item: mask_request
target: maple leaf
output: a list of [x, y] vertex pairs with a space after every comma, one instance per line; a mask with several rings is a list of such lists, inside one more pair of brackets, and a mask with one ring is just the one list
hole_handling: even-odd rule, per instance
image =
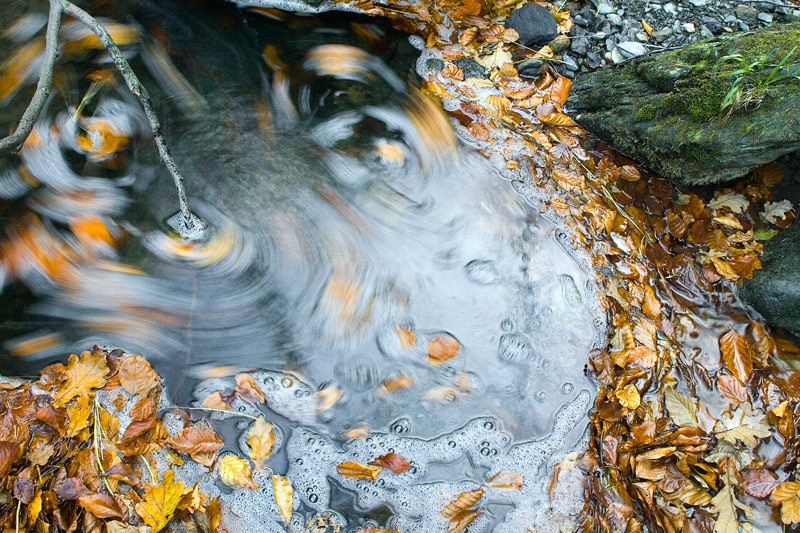
[[714, 428], [715, 434], [718, 439], [723, 440], [735, 445], [737, 439], [747, 446], [755, 446], [758, 438], [765, 438], [770, 437], [772, 433], [765, 414], [759, 409], [753, 409], [749, 402], [742, 402], [730, 416], [724, 416], [716, 422]]
[[121, 385], [125, 391], [132, 395], [143, 394], [149, 391], [157, 385], [158, 381], [158, 376], [147, 361], [140, 355], [132, 355], [124, 358], [120, 366], [118, 375], [120, 380]]
[[779, 502], [781, 506], [781, 519], [784, 524], [800, 523], [800, 497], [797, 496], [800, 491], [800, 482], [792, 481], [786, 481], [778, 485], [774, 490], [771, 496], [770, 501], [772, 505], [777, 505]]
[[665, 405], [670, 416], [675, 424], [681, 427], [697, 427], [698, 423], [696, 414], [697, 410], [694, 400], [678, 392], [671, 388], [664, 390], [664, 397]]
[[341, 475], [347, 477], [352, 477], [357, 479], [364, 478], [374, 481], [383, 469], [381, 467], [373, 466], [369, 466], [354, 462], [347, 462], [337, 465], [337, 472]]
[[266, 422], [263, 416], [259, 416], [253, 424], [248, 432], [247, 444], [249, 447], [248, 455], [257, 467], [261, 466], [265, 460], [271, 456], [275, 439], [272, 424]]
[[219, 460], [218, 470], [223, 483], [233, 488], [238, 488], [243, 487], [253, 489], [258, 488], [251, 479], [252, 471], [249, 462], [234, 455], [226, 455]]
[[389, 469], [395, 474], [400, 474], [405, 472], [411, 467], [407, 459], [395, 453], [391, 452], [377, 458], [368, 464]]
[[143, 500], [135, 505], [136, 512], [151, 529], [151, 533], [156, 533], [165, 527], [178, 507], [186, 488], [181, 481], [174, 481], [174, 473], [171, 469], [164, 473], [162, 484], [148, 487], [145, 492]]
[[289, 481], [286, 477], [278, 475], [272, 475], [273, 495], [279, 512], [283, 520], [285, 525], [288, 525], [291, 519], [293, 508], [293, 489]]
[[100, 353], [94, 355], [86, 351], [81, 353], [80, 358], [76, 354], [71, 355], [64, 371], [65, 375], [65, 381], [61, 383], [56, 391], [52, 394], [51, 399], [55, 408], [61, 407], [77, 396], [88, 393], [94, 388], [102, 387], [106, 382], [106, 377], [109, 372], [104, 354]]

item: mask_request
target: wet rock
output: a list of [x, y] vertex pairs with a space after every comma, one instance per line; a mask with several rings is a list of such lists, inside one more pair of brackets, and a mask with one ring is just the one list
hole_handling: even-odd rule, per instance
[[619, 27], [623, 25], [623, 20], [621, 16], [615, 13], [612, 13], [606, 16], [607, 20], [613, 25]]
[[749, 23], [754, 23], [757, 21], [757, 17], [759, 13], [757, 9], [754, 8], [747, 5], [742, 4], [736, 7], [735, 11], [737, 18], [744, 22]]
[[619, 42], [616, 48], [626, 59], [637, 57], [647, 54], [647, 48], [643, 44], [636, 42], [630, 41]]
[[705, 24], [701, 26], [700, 31], [700, 36], [703, 38], [712, 38], [714, 37], [714, 33], [709, 29], [707, 25], [705, 25]]
[[800, 335], [800, 271], [797, 267], [800, 262], [800, 224], [796, 223], [764, 243], [764, 254], [761, 258], [763, 269], [755, 272], [752, 280], [746, 280], [739, 290], [740, 297], [763, 315], [769, 324], [793, 331]]
[[580, 37], [573, 40], [570, 45], [570, 49], [575, 53], [582, 56], [586, 55], [589, 49], [590, 43], [588, 38]]
[[521, 77], [530, 78], [535, 78], [539, 76], [543, 62], [540, 59], [532, 58], [524, 61], [517, 65], [517, 69]]
[[766, 24], [771, 24], [773, 21], [773, 17], [771, 14], [762, 12], [757, 15], [757, 19], [762, 22]]
[[465, 57], [452, 61], [460, 69], [461, 69], [465, 78], [486, 78], [489, 73], [484, 67], [471, 58]]
[[652, 32], [652, 37], [657, 43], [661, 43], [673, 35], [673, 32], [671, 28], [666, 27]]
[[696, 31], [695, 25], [692, 23], [685, 23], [681, 25], [682, 30], [686, 33], [691, 34], [695, 33]]
[[530, 3], [513, 11], [511, 15], [506, 22], [505, 26], [516, 30], [519, 34], [519, 42], [527, 46], [538, 47], [546, 45], [558, 36], [558, 26], [556, 20], [547, 8], [538, 4]]
[[714, 36], [719, 35], [723, 32], [722, 24], [715, 18], [705, 16], [701, 18], [703, 25], [707, 27]]
[[750, 62], [763, 54], [769, 64], [777, 64], [800, 40], [800, 24], [783, 24], [744, 34], [729, 34], [690, 45], [680, 50], [651, 55], [617, 68], [588, 73], [578, 79], [572, 89], [570, 102], [574, 109], [573, 116], [580, 125], [624, 153], [645, 163], [666, 177], [681, 185], [698, 185], [722, 182], [742, 176], [754, 167], [774, 160], [781, 155], [800, 149], [800, 81], [790, 78], [781, 81], [777, 90], [760, 92], [760, 105], [734, 111], [728, 117], [721, 104], [736, 79], [723, 75], [717, 66], [720, 58], [735, 52], [744, 53], [743, 61]]
[[570, 40], [568, 36], [562, 34], [557, 37], [550, 42], [549, 45], [553, 52], [557, 54], [560, 53], [570, 47]]
[[702, 7], [706, 6], [707, 2], [707, 0], [689, 0], [689, 3], [696, 7]]

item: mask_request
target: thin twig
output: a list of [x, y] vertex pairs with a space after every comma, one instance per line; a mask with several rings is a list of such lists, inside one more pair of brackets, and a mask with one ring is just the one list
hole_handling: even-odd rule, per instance
[[63, 8], [62, 0], [51, 0], [46, 35], [44, 60], [40, 69], [39, 78], [35, 92], [28, 106], [24, 112], [16, 129], [12, 134], [0, 140], [0, 153], [13, 153], [19, 151], [32, 130], [49, 96], [55, 63], [59, 54], [58, 49], [58, 35], [60, 30]]
[[146, 89], [135, 74], [104, 26], [84, 10], [65, 0], [51, 0], [62, 3], [64, 13], [72, 16], [80, 21], [85, 25], [95, 34], [114, 60], [115, 65], [121, 74], [130, 91], [139, 99], [151, 128], [153, 137], [162, 160], [172, 176], [178, 194], [179, 206], [188, 230], [194, 229], [194, 220], [188, 206], [188, 202], [183, 184], [184, 178], [177, 165], [172, 158], [164, 137], [161, 125], [155, 112], [153, 103]]

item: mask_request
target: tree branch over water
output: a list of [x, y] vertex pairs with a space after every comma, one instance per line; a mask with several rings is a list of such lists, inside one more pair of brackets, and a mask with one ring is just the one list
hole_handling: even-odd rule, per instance
[[65, 0], [50, 0], [50, 9], [46, 35], [45, 56], [36, 90], [28, 107], [25, 111], [15, 132], [0, 141], [0, 153], [18, 151], [30, 133], [49, 95], [55, 62], [59, 53], [58, 35], [63, 14], [69, 15], [80, 21], [94, 33], [108, 52], [130, 91], [139, 99], [151, 129], [160, 157], [170, 173], [178, 193], [179, 206], [187, 231], [195, 229], [195, 219], [189, 209], [181, 172], [171, 155], [152, 101], [147, 91], [138, 78], [104, 26], [88, 13], [79, 7]]

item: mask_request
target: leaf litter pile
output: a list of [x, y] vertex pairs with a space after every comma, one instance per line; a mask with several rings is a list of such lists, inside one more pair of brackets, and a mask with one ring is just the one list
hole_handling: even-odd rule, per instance
[[[520, 190], [539, 199], [540, 210], [561, 219], [575, 248], [588, 251], [601, 282], [610, 331], [607, 347], [590, 354], [588, 365], [599, 384], [588, 450], [561, 464], [554, 473], [550, 492], [558, 494], [563, 479], [579, 471], [584, 507], [564, 528], [579, 531], [751, 532], [775, 524], [800, 524], [800, 478], [796, 471], [799, 445], [796, 419], [800, 397], [800, 375], [795, 364], [800, 348], [747, 315], [730, 288], [760, 269], [761, 243], [792, 223], [796, 214], [788, 201], [771, 202], [771, 189], [783, 179], [780, 167], [772, 163], [704, 199], [636, 166], [600, 143], [586, 144], [586, 135], [564, 110], [571, 83], [547, 64], [554, 56], [549, 46], [534, 50], [517, 44], [518, 34], [502, 24], [519, 2], [443, 1], [428, 4], [409, 2], [359, 2], [352, 5], [370, 15], [387, 17], [397, 28], [422, 37], [423, 57], [439, 59], [442, 66], [424, 73], [423, 92], [445, 108], [461, 136], [506, 171]], [[160, 531], [172, 523], [188, 531], [218, 531], [221, 512], [219, 501], [175, 479], [174, 469], [190, 459], [214, 471], [221, 482], [233, 488], [257, 489], [252, 473], [264, 468], [276, 445], [272, 425], [261, 416], [249, 421], [246, 453], [218, 455], [224, 444], [213, 428], [180, 411], [185, 427], [170, 434], [161, 419], [165, 407], [159, 379], [143, 357], [96, 349], [43, 369], [39, 380], [0, 383], [0, 472], [3, 477], [1, 521], [5, 531]], [[410, 468], [407, 459], [387, 449], [367, 464], [348, 462], [337, 465], [338, 475], [374, 482], [382, 475], [398, 475]], [[453, 532], [464, 531], [482, 511], [483, 487], [462, 493], [440, 511]], [[262, 405], [265, 395], [247, 374], [239, 374], [233, 392], [218, 391], [204, 401], [207, 411], [228, 411], [234, 397]], [[357, 70], [358, 49], [322, 46], [314, 52], [319, 69], [335, 75]], [[275, 506], [286, 525], [291, 521], [294, 503], [291, 479], [270, 473]], [[525, 481], [518, 472], [500, 471], [488, 477], [487, 486], [519, 491]], [[469, 56], [490, 72], [489, 78], [469, 78], [453, 61]], [[545, 62], [536, 78], [521, 78], [515, 66], [532, 57]], [[544, 3], [554, 13], [563, 34], [571, 27], [569, 13]], [[116, 150], [116, 136], [109, 136], [100, 153], [103, 158]], [[443, 344], [430, 354], [435, 363], [453, 351]], [[336, 525], [317, 521], [307, 528], [321, 531]], [[8, 67], [6, 85], [21, 83]], [[347, 435], [359, 439], [369, 432], [355, 429]], [[274, 67], [277, 49], [264, 54]], [[432, 135], [425, 140], [434, 146], [444, 138]], [[386, 531], [369, 526], [361, 533]], [[320, 400], [331, 406], [337, 397]]]

